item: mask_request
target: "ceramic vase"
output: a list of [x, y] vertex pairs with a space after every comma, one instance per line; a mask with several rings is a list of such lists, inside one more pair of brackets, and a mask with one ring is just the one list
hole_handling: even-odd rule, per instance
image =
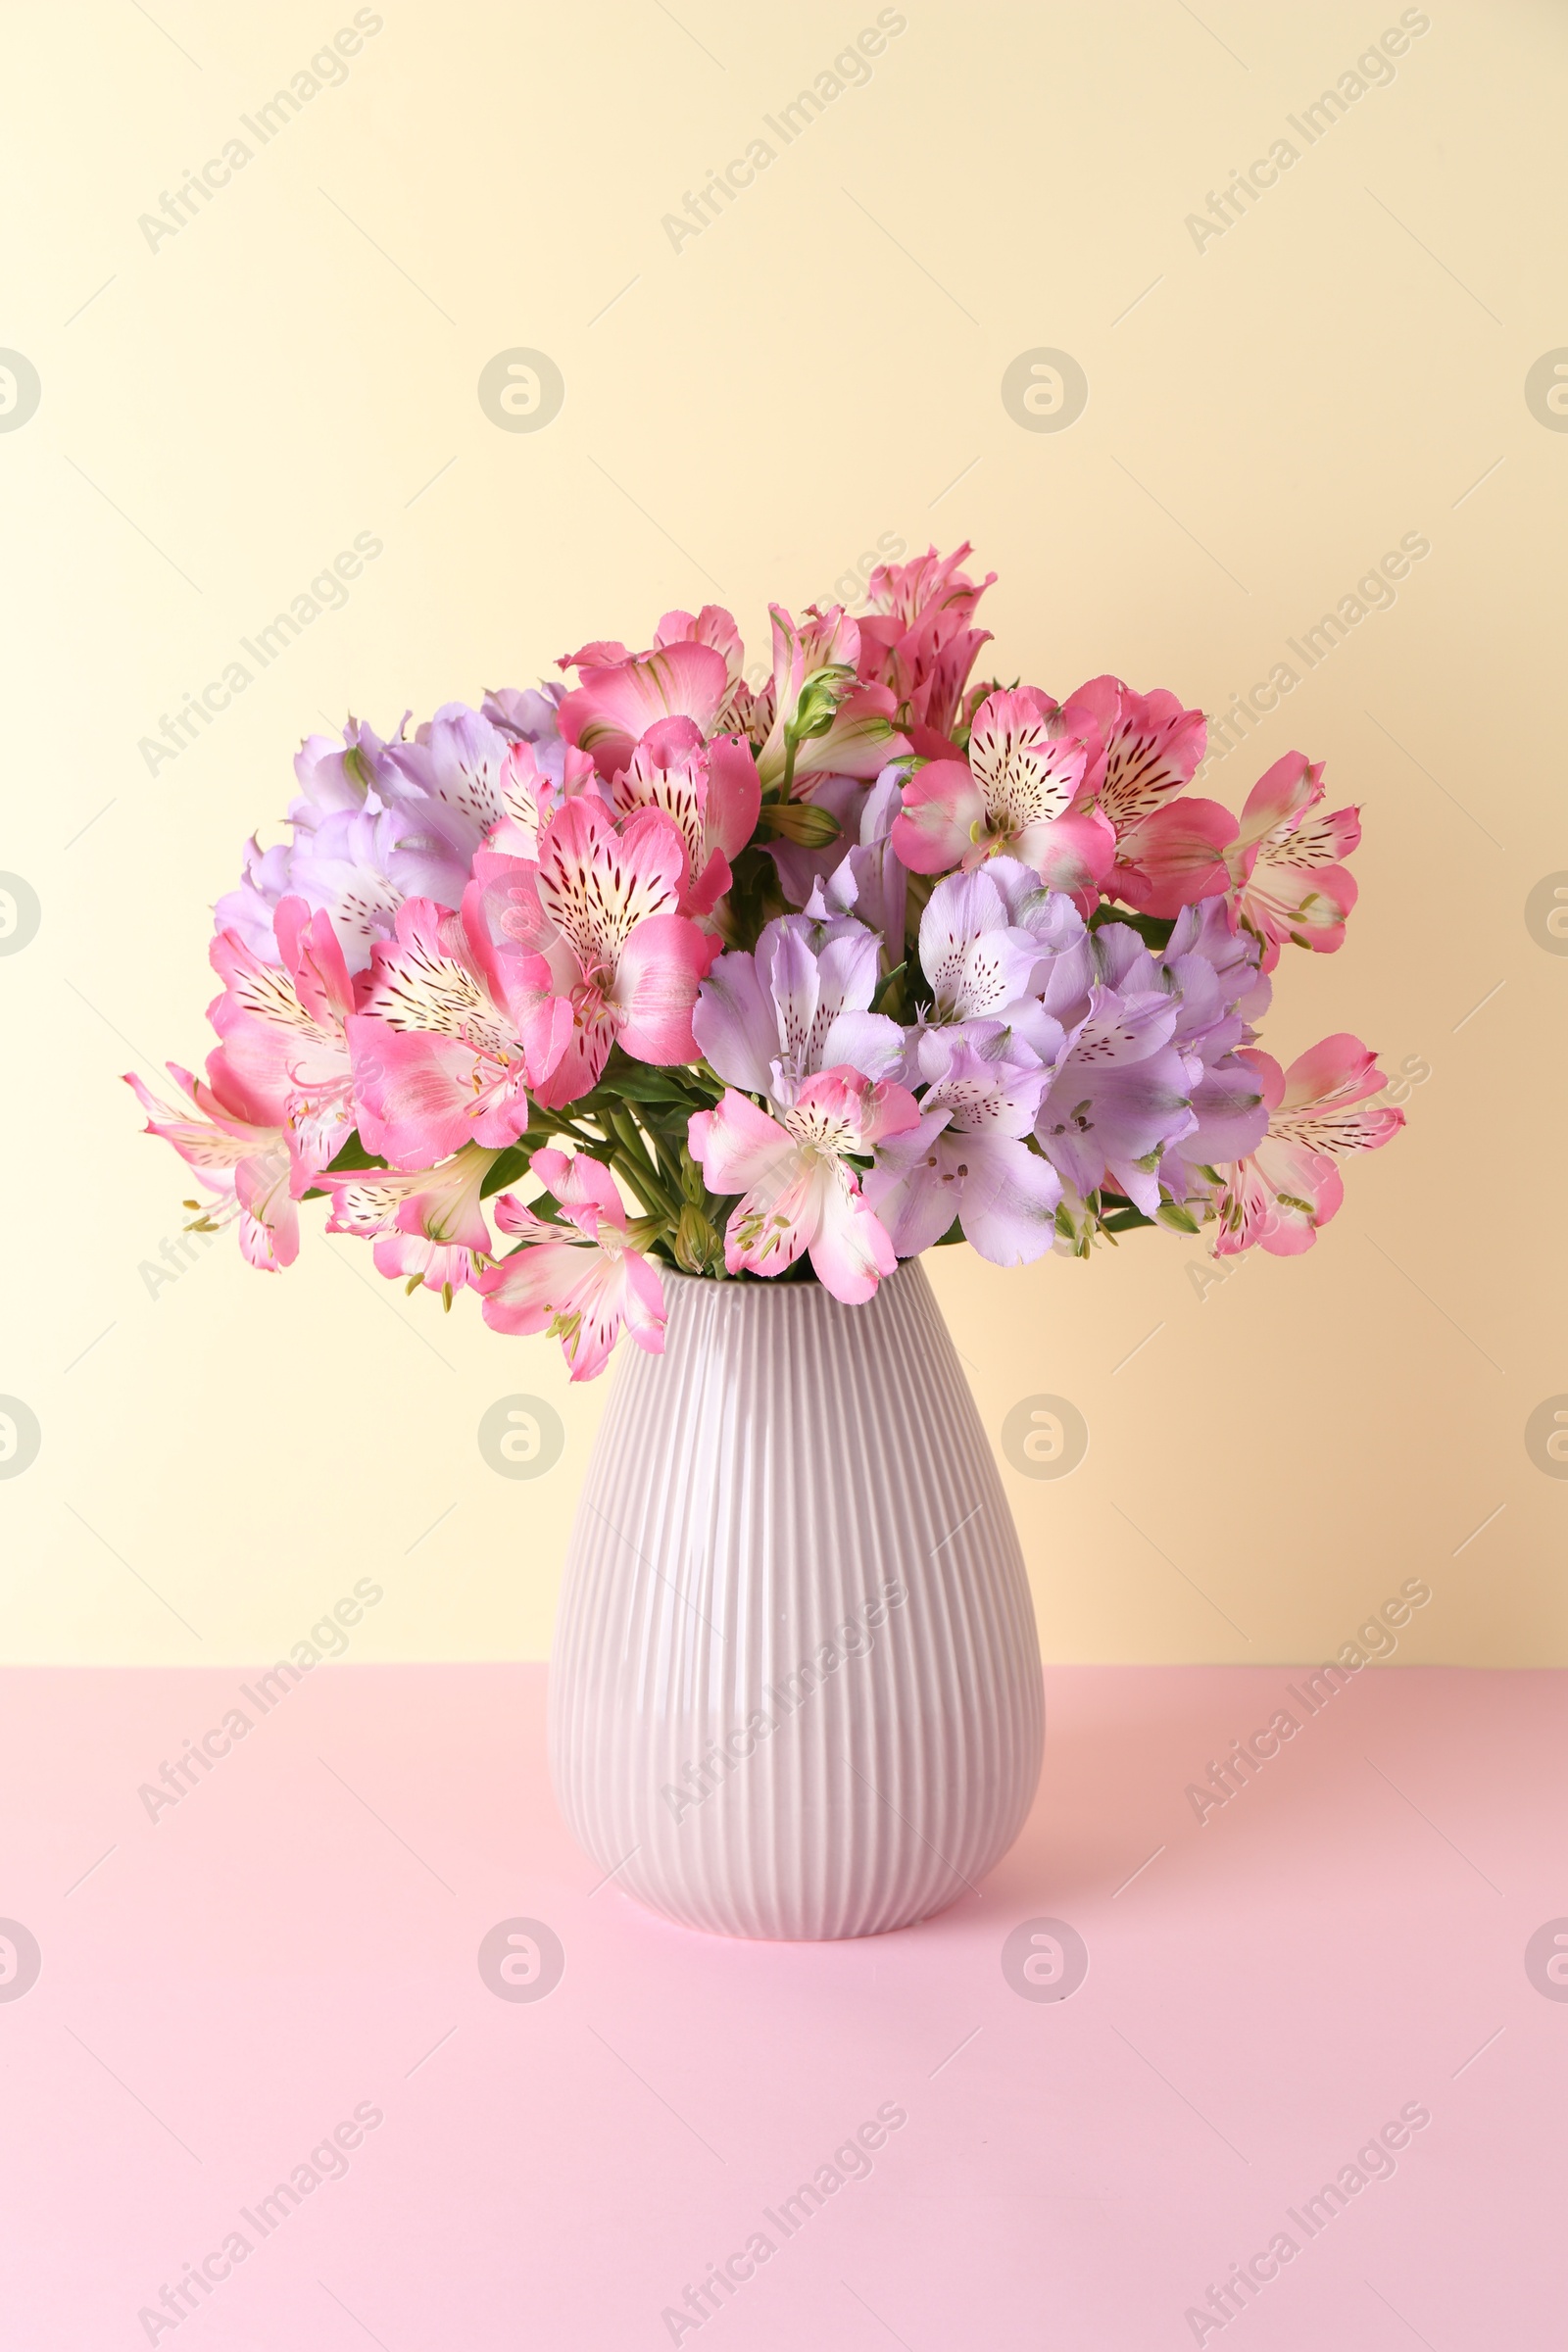
[[1036, 1788], [1043, 1742], [1042, 1680], [1033, 1611], [1015, 1528], [975, 1405], [920, 1261], [908, 1260], [862, 1306], [844, 1306], [814, 1281], [758, 1282], [664, 1276], [668, 1316], [662, 1356], [622, 1346], [571, 1538], [551, 1679], [551, 1765], [570, 1830], [602, 1871], [643, 1903], [690, 1928], [752, 1938], [822, 1939], [872, 1935], [919, 1922], [972, 1890], [1018, 1835]]

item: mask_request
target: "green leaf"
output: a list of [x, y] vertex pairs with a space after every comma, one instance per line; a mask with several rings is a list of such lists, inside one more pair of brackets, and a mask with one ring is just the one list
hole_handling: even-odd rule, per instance
[[[619, 1102], [686, 1102], [687, 1089], [666, 1070], [649, 1065], [629, 1062], [601, 1082], [594, 1094], [608, 1106], [612, 1107]], [[574, 1113], [578, 1105], [570, 1106]]]
[[1123, 924], [1137, 932], [1148, 947], [1162, 952], [1168, 944], [1175, 925], [1175, 918], [1163, 918], [1140, 913], [1116, 905], [1102, 904], [1091, 916], [1089, 926], [1092, 931], [1109, 923]]
[[387, 1161], [366, 1152], [355, 1129], [328, 1164], [327, 1172], [336, 1173], [385, 1168]]
[[902, 961], [881, 980], [874, 995], [870, 1009], [874, 1012], [881, 1012], [885, 1004], [901, 981], [907, 968], [907, 958]]
[[503, 1152], [486, 1172], [481, 1184], [481, 1198], [487, 1198], [518, 1181], [527, 1173], [531, 1158], [532, 1148], [514, 1146]]
[[1146, 1215], [1131, 1203], [1102, 1217], [1101, 1221], [1103, 1230], [1113, 1234], [1145, 1227], [1152, 1227], [1155, 1221]]

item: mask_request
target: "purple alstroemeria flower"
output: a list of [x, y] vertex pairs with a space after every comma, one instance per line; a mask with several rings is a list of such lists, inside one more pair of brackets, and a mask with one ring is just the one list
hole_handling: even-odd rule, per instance
[[313, 833], [296, 838], [291, 852], [289, 890], [328, 915], [352, 974], [368, 968], [374, 945], [394, 935], [398, 909], [408, 898], [427, 898], [454, 909], [461, 905], [469, 865], [437, 833], [419, 828], [417, 808], [392, 808], [373, 813], [368, 808], [355, 812], [339, 812], [323, 818]]
[[874, 1081], [893, 1075], [904, 1062], [905, 1038], [898, 1022], [868, 1010], [878, 983], [879, 939], [863, 925], [844, 915], [821, 921], [794, 914], [765, 925], [754, 954], [735, 952], [721, 956], [701, 987], [692, 1024], [695, 1039], [714, 1071], [733, 1086], [790, 1107], [806, 1078], [823, 1070], [846, 1066]]
[[896, 762], [881, 771], [859, 809], [859, 842], [815, 885], [805, 910], [818, 917], [852, 912], [881, 936], [884, 967], [890, 971], [903, 960], [908, 873], [891, 847], [891, 828], [902, 807], [901, 786], [907, 763]]
[[1269, 1111], [1257, 1070], [1236, 1050], [1252, 1045], [1256, 1032], [1252, 1024], [1268, 1006], [1272, 982], [1259, 968], [1262, 946], [1254, 935], [1233, 923], [1225, 899], [1211, 898], [1182, 910], [1163, 957], [1163, 970], [1183, 1004], [1173, 1041], [1188, 1056], [1196, 1128], [1166, 1151], [1159, 1167], [1160, 1182], [1176, 1202], [1208, 1201], [1215, 1186], [1205, 1171], [1250, 1154], [1267, 1130]]
[[889, 1138], [878, 1147], [876, 1166], [864, 1180], [864, 1197], [883, 1223], [900, 1257], [913, 1255], [932, 1246], [957, 1220], [965, 1237], [981, 1255], [1002, 1266], [1032, 1262], [1052, 1247], [1061, 1184], [1057, 1171], [1027, 1143], [1052, 1071], [1014, 1039], [1005, 1023], [975, 1021], [962, 1033], [927, 1029], [915, 1049], [916, 1073], [926, 1080], [919, 1128]]
[[215, 909], [217, 929], [235, 932], [260, 961], [276, 966], [282, 961], [272, 927], [277, 904], [299, 890], [292, 871], [296, 845], [328, 817], [382, 808], [377, 784], [390, 773], [385, 764], [385, 746], [372, 729], [350, 716], [340, 738], [318, 734], [305, 738], [293, 763], [299, 790], [287, 808], [290, 839], [264, 851], [255, 836], [245, 847], [242, 877], [236, 889], [220, 898]]
[[510, 742], [487, 718], [461, 703], [443, 706], [431, 720], [420, 725], [413, 739], [399, 739], [387, 747], [387, 760], [392, 772], [382, 791], [387, 804], [415, 819], [421, 831], [444, 843], [466, 866], [505, 812], [503, 772]]
[[291, 891], [292, 843], [278, 843], [264, 852], [255, 835], [244, 845], [242, 876], [236, 888], [218, 899], [214, 911], [217, 930], [234, 932], [261, 962], [280, 966], [282, 958], [274, 937], [273, 922], [276, 906]]
[[487, 690], [482, 701], [481, 715], [510, 741], [526, 741], [534, 746], [543, 765], [552, 765], [548, 746], [562, 743], [556, 714], [567, 689], [562, 681], [535, 688], [507, 688]]
[[1089, 1010], [1071, 1031], [1035, 1124], [1036, 1139], [1067, 1184], [1084, 1197], [1109, 1183], [1152, 1217], [1161, 1201], [1157, 1170], [1162, 1152], [1196, 1126], [1187, 1061], [1171, 1041], [1178, 1017], [1178, 1002], [1157, 989], [1121, 994], [1099, 984], [1091, 989]]
[[1040, 943], [1030, 931], [1013, 922], [993, 866], [950, 875], [937, 884], [921, 916], [918, 939], [921, 967], [934, 995], [920, 1027], [959, 1029], [976, 1020], [1008, 1022], [1034, 993], [1036, 968], [1043, 959]]

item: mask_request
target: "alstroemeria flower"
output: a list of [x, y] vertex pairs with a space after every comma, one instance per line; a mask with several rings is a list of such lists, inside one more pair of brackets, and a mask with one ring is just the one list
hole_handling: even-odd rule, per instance
[[1365, 1102], [1387, 1084], [1374, 1054], [1352, 1035], [1339, 1032], [1299, 1056], [1285, 1072], [1267, 1054], [1247, 1049], [1240, 1057], [1255, 1071], [1268, 1111], [1268, 1133], [1249, 1156], [1219, 1167], [1222, 1186], [1217, 1202], [1220, 1225], [1214, 1254], [1234, 1255], [1255, 1244], [1274, 1255], [1296, 1255], [1312, 1247], [1318, 1228], [1330, 1221], [1343, 1202], [1343, 1183], [1335, 1159], [1348, 1152], [1382, 1147], [1404, 1123], [1404, 1113], [1396, 1106]]
[[991, 632], [971, 626], [980, 596], [996, 581], [995, 572], [975, 583], [959, 567], [973, 551], [966, 541], [948, 558], [940, 558], [934, 546], [924, 556], [904, 564], [878, 565], [871, 573], [866, 590], [874, 612], [859, 618], [861, 680], [890, 688], [899, 707], [906, 707], [915, 728], [914, 749], [927, 758], [948, 750], [969, 670]]
[[992, 694], [975, 713], [966, 760], [938, 759], [912, 773], [903, 789], [904, 811], [893, 827], [894, 848], [910, 870], [938, 875], [959, 865], [972, 869], [998, 854], [1011, 857], [1034, 869], [1051, 887], [1094, 899], [1113, 859], [1116, 840], [1109, 821], [1091, 807], [1102, 753], [1094, 721], [1086, 713], [1071, 725], [1058, 706], [1033, 688]]
[[1031, 1262], [1052, 1248], [1061, 1184], [1055, 1169], [1026, 1143], [1051, 1072], [1011, 1041], [1004, 1023], [977, 1024], [967, 1039], [934, 1030], [921, 1037], [917, 1050], [918, 1074], [926, 1080], [917, 1127], [883, 1144], [863, 1187], [865, 1200], [883, 1221], [900, 1257], [915, 1254], [936, 1243], [957, 1219], [966, 1239], [989, 1261], [1006, 1266]]
[[1114, 676], [1105, 673], [1075, 690], [1062, 705], [1063, 723], [1093, 728], [1102, 752], [1096, 782], [1096, 803], [1116, 832], [1118, 861], [1134, 857], [1130, 844], [1143, 820], [1187, 787], [1204, 756], [1207, 723], [1201, 710], [1185, 709], [1177, 697], [1162, 689], [1143, 697]]
[[920, 1115], [912, 1099], [900, 1085], [871, 1083], [855, 1070], [842, 1067], [808, 1076], [780, 1119], [772, 1118], [742, 1094], [729, 1088], [714, 1110], [692, 1115], [688, 1127], [689, 1148], [712, 1193], [743, 1195], [726, 1223], [725, 1260], [728, 1271], [776, 1276], [806, 1252], [820, 1283], [846, 1304], [862, 1303], [898, 1263], [883, 1225], [861, 1200], [858, 1175], [848, 1160], [868, 1155], [884, 1139], [915, 1126]]
[[227, 1205], [208, 1221], [216, 1226], [237, 1221], [240, 1250], [250, 1264], [266, 1271], [291, 1266], [298, 1252], [298, 1209], [290, 1189], [292, 1158], [283, 1101], [255, 1087], [231, 1066], [221, 1047], [208, 1056], [206, 1082], [172, 1061], [167, 1067], [193, 1103], [197, 1115], [160, 1101], [134, 1073], [124, 1076], [150, 1119], [147, 1131], [166, 1139], [195, 1172], [200, 1183]]
[[292, 763], [301, 793], [290, 806], [289, 815], [296, 834], [311, 830], [325, 815], [355, 810], [386, 800], [382, 787], [388, 778], [387, 747], [369, 726], [350, 716], [339, 739], [316, 734], [305, 739]]
[[1126, 995], [1097, 985], [1091, 992], [1090, 1010], [1069, 1035], [1035, 1125], [1036, 1140], [1068, 1185], [1085, 1198], [1108, 1181], [1148, 1215], [1153, 1216], [1161, 1200], [1156, 1168], [1164, 1151], [1195, 1127], [1189, 1071], [1181, 1053], [1170, 1043], [1178, 1017], [1177, 1004], [1158, 990]]
[[510, 742], [522, 741], [530, 742], [546, 760], [561, 741], [558, 724], [558, 707], [566, 690], [560, 682], [541, 687], [524, 689], [507, 688], [486, 690], [481, 707], [482, 715]]
[[569, 1009], [570, 1027], [564, 1052], [531, 1082], [539, 1102], [553, 1108], [564, 1106], [595, 1086], [614, 1042], [635, 1058], [663, 1065], [697, 1060], [700, 1050], [692, 1034], [692, 1007], [720, 942], [678, 911], [687, 877], [687, 855], [677, 828], [656, 808], [640, 808], [618, 832], [607, 808], [585, 794], [563, 805], [543, 828], [537, 864], [481, 852], [474, 861], [475, 891], [491, 937], [544, 961], [555, 994]]
[[706, 915], [731, 884], [731, 860], [748, 844], [757, 821], [760, 797], [756, 764], [746, 746], [721, 737], [706, 745], [694, 720], [675, 716], [648, 729], [611, 788], [611, 804], [617, 818], [626, 819], [642, 808], [656, 808], [672, 822], [686, 848], [688, 876], [679, 905], [682, 914]]
[[[298, 833], [287, 856], [285, 895], [298, 895], [316, 911], [325, 911], [341, 945], [349, 971], [356, 976], [368, 968], [375, 946], [392, 935], [399, 907], [410, 898], [427, 898], [453, 909], [461, 903], [469, 863], [421, 820], [412, 794], [404, 807], [329, 812], [310, 833]], [[229, 902], [220, 901], [217, 913], [222, 921]]]
[[574, 1382], [598, 1375], [623, 1329], [647, 1353], [662, 1353], [665, 1313], [662, 1279], [657, 1265], [638, 1248], [623, 1204], [608, 1167], [582, 1152], [571, 1158], [555, 1150], [536, 1152], [530, 1164], [552, 1193], [565, 1222], [548, 1223], [509, 1193], [495, 1203], [497, 1225], [519, 1241], [519, 1248], [484, 1272], [479, 1280], [485, 1322], [509, 1335], [545, 1332], [560, 1338]]
[[[1095, 945], [1098, 935], [1089, 929], [1074, 898], [1042, 882], [1039, 873], [1013, 859], [998, 856], [983, 867], [984, 878], [1000, 892], [1009, 923], [1032, 939], [1038, 958], [1031, 987], [1043, 1008], [1062, 1029], [1074, 1026], [1088, 1012], [1091, 988], [1106, 976]], [[1024, 1027], [1024, 1035], [1042, 1059], [1051, 1059], [1054, 1048], [1041, 1042], [1030, 1026], [1029, 1006], [1025, 1004], [1009, 1008], [1010, 1016]]]
[[558, 741], [543, 751], [531, 741], [520, 739], [510, 743], [500, 770], [501, 814], [484, 838], [487, 849], [511, 857], [537, 859], [540, 831], [556, 808], [567, 800], [598, 787], [597, 771], [588, 754]]
[[[423, 824], [417, 811], [418, 792], [400, 779], [380, 739], [364, 723], [350, 717], [340, 740], [318, 735], [307, 738], [293, 761], [300, 790], [289, 806], [290, 839], [264, 852], [255, 838], [246, 846], [242, 882], [217, 902], [218, 929], [233, 932], [262, 962], [278, 961], [272, 916], [285, 897], [302, 896], [313, 910], [328, 912], [353, 971], [365, 969], [374, 938], [389, 934], [397, 906], [406, 896], [426, 895], [456, 906], [466, 878], [466, 867], [434, 827]], [[390, 795], [408, 804], [393, 809]]]
[[[1145, 908], [1151, 882], [1142, 862], [1145, 841], [1152, 838], [1157, 865], [1162, 826], [1174, 829], [1163, 838], [1180, 838], [1193, 864], [1188, 887], [1198, 896], [1209, 870], [1203, 862], [1203, 850], [1212, 848], [1214, 803], [1185, 803], [1172, 814], [1170, 804], [1187, 788], [1201, 761], [1206, 744], [1206, 721], [1201, 710], [1185, 709], [1177, 697], [1161, 689], [1144, 697], [1108, 673], [1078, 688], [1062, 707], [1064, 723], [1088, 723], [1097, 730], [1103, 752], [1096, 786], [1096, 806], [1111, 824], [1116, 837], [1115, 865], [1102, 883], [1106, 896]], [[1154, 820], [1152, 837], [1145, 830]]]
[[[741, 680], [744, 670], [744, 646], [732, 614], [724, 608], [706, 604], [696, 615], [682, 609], [673, 609], [662, 614], [657, 627], [652, 648], [638, 654], [618, 640], [595, 640], [561, 658], [558, 664], [563, 670], [613, 667], [630, 662], [645, 662], [670, 646], [691, 643], [709, 646], [723, 655], [731, 689]], [[550, 689], [559, 701], [566, 695], [565, 687]]]
[[814, 883], [805, 910], [820, 920], [831, 914], [853, 913], [880, 936], [883, 962], [890, 970], [903, 960], [907, 898], [907, 871], [892, 847], [891, 831], [902, 807], [903, 766], [895, 762], [883, 768], [859, 808], [858, 844], [840, 856]]
[[[564, 739], [591, 755], [607, 783], [628, 766], [636, 745], [651, 726], [673, 715], [691, 718], [705, 742], [713, 732], [731, 691], [727, 656], [712, 645], [683, 638], [643, 656], [624, 656], [622, 648], [587, 647], [565, 661], [579, 667], [579, 686], [564, 696], [558, 716]], [[622, 659], [595, 662], [587, 656], [619, 649]]]
[[771, 792], [790, 772], [792, 798], [807, 798], [811, 785], [831, 776], [867, 781], [909, 747], [895, 729], [896, 697], [884, 687], [858, 684], [856, 672], [860, 654], [859, 626], [838, 605], [824, 612], [810, 606], [799, 623], [777, 605], [769, 607], [773, 637], [773, 673], [769, 730], [756, 757], [761, 789]]
[[368, 1170], [322, 1174], [318, 1180], [333, 1201], [325, 1230], [374, 1239], [373, 1261], [381, 1275], [443, 1294], [445, 1304], [460, 1288], [474, 1286], [491, 1255], [491, 1240], [481, 1206], [482, 1183], [498, 1152], [466, 1143], [452, 1158], [437, 1166], [412, 1170]]
[[[734, 618], [726, 609], [706, 604], [697, 615], [678, 608], [663, 613], [655, 632], [655, 650], [663, 650], [674, 644], [692, 642], [711, 647], [725, 657], [730, 695], [742, 681], [745, 662], [744, 646]], [[718, 731], [728, 731], [721, 711]]]
[[209, 1018], [224, 1044], [226, 1065], [237, 1073], [256, 1097], [282, 1103], [293, 1163], [291, 1190], [300, 1198], [354, 1129], [356, 1112], [346, 1023], [354, 1008], [354, 990], [339, 943], [326, 912], [311, 913], [303, 900], [291, 896], [281, 901], [274, 914], [276, 963], [258, 958], [235, 931], [220, 931], [212, 944], [211, 961], [224, 982], [224, 993], [209, 1006]]
[[1218, 1003], [1241, 1018], [1250, 1030], [1267, 1013], [1272, 998], [1272, 981], [1261, 967], [1261, 944], [1255, 933], [1239, 924], [1229, 900], [1213, 896], [1186, 906], [1175, 920], [1163, 959], [1188, 999], [1200, 993], [1194, 958], [1201, 958], [1213, 974]]
[[1346, 922], [1357, 900], [1357, 883], [1339, 861], [1359, 846], [1359, 809], [1321, 810], [1323, 768], [1293, 753], [1270, 768], [1248, 796], [1237, 836], [1226, 855], [1239, 918], [1263, 941], [1262, 969], [1272, 971], [1287, 942], [1328, 954], [1343, 944]]
[[897, 1022], [868, 1010], [879, 981], [877, 935], [850, 917], [837, 917], [820, 924], [802, 914], [775, 919], [763, 929], [755, 954], [735, 952], [721, 956], [702, 984], [692, 1024], [696, 1043], [716, 1074], [732, 1085], [791, 1105], [808, 1077], [828, 1067], [847, 1067], [871, 1080], [883, 1078], [902, 1061], [905, 1035]]
[[455, 702], [439, 709], [432, 719], [420, 725], [412, 740], [399, 739], [387, 746], [386, 758], [396, 781], [382, 793], [390, 806], [407, 808], [426, 830], [466, 864], [503, 814], [503, 778], [511, 743], [483, 714]]
[[[979, 1020], [1028, 1018], [1033, 979], [1043, 959], [1043, 946], [1034, 932], [1012, 921], [1004, 888], [1005, 878], [1039, 888], [1036, 876], [1012, 860], [1000, 860], [1007, 875], [984, 869], [948, 875], [936, 886], [922, 913], [918, 937], [920, 964], [935, 996], [926, 1020], [938, 1027]], [[1031, 1037], [1036, 1053], [1045, 1057], [1041, 1046]]]
[[408, 902], [399, 911], [395, 939], [376, 948], [370, 982], [360, 1010], [346, 1022], [360, 1111], [360, 1131], [368, 1149], [405, 1170], [430, 1167], [471, 1142], [499, 1151], [527, 1129], [527, 1087], [539, 1087], [556, 1068], [571, 1041], [571, 1008], [560, 1001], [548, 963], [541, 956], [496, 946], [483, 920], [479, 884], [468, 886], [461, 918], [425, 899]]
[[1241, 917], [1264, 942], [1263, 970], [1272, 970], [1286, 941], [1329, 953], [1343, 943], [1345, 922], [1356, 901], [1356, 884], [1340, 861], [1359, 841], [1358, 813], [1353, 808], [1312, 816], [1323, 796], [1322, 769], [1293, 751], [1274, 763], [1251, 790], [1240, 820], [1220, 804], [1200, 799], [1171, 801], [1151, 813], [1121, 845], [1125, 863], [1117, 867], [1116, 889], [1129, 904], [1157, 916], [1173, 915], [1190, 903], [1231, 890]]
[[[1232, 929], [1227, 902], [1211, 898], [1182, 911], [1158, 966], [1162, 984], [1174, 991], [1180, 1008], [1172, 1041], [1187, 1058], [1195, 1127], [1166, 1150], [1159, 1164], [1160, 1184], [1177, 1203], [1209, 1203], [1215, 1191], [1213, 1173], [1220, 1163], [1250, 1154], [1266, 1130], [1268, 1113], [1257, 1075], [1237, 1049], [1250, 1045], [1255, 1034], [1252, 1022], [1267, 1007], [1272, 984], [1259, 972], [1260, 943], [1247, 928]], [[1102, 941], [1124, 927], [1110, 923], [1096, 936]]]

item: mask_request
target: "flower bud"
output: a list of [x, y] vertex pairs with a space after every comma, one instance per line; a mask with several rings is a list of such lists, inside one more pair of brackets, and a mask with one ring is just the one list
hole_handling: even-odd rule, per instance
[[700, 1208], [706, 1197], [706, 1183], [703, 1169], [692, 1157], [689, 1151], [683, 1149], [681, 1156], [680, 1179], [681, 1192], [684, 1200]]
[[829, 809], [805, 802], [791, 802], [780, 804], [764, 804], [760, 812], [757, 829], [759, 834], [781, 837], [805, 848], [824, 848], [841, 837], [842, 827]]
[[794, 712], [786, 728], [787, 740], [798, 743], [826, 734], [832, 727], [839, 706], [856, 685], [856, 674], [852, 664], [831, 662], [804, 680]]
[[677, 1224], [673, 1247], [677, 1262], [689, 1273], [702, 1274], [715, 1255], [718, 1248], [717, 1236], [705, 1214], [695, 1205], [689, 1202], [682, 1208]]

